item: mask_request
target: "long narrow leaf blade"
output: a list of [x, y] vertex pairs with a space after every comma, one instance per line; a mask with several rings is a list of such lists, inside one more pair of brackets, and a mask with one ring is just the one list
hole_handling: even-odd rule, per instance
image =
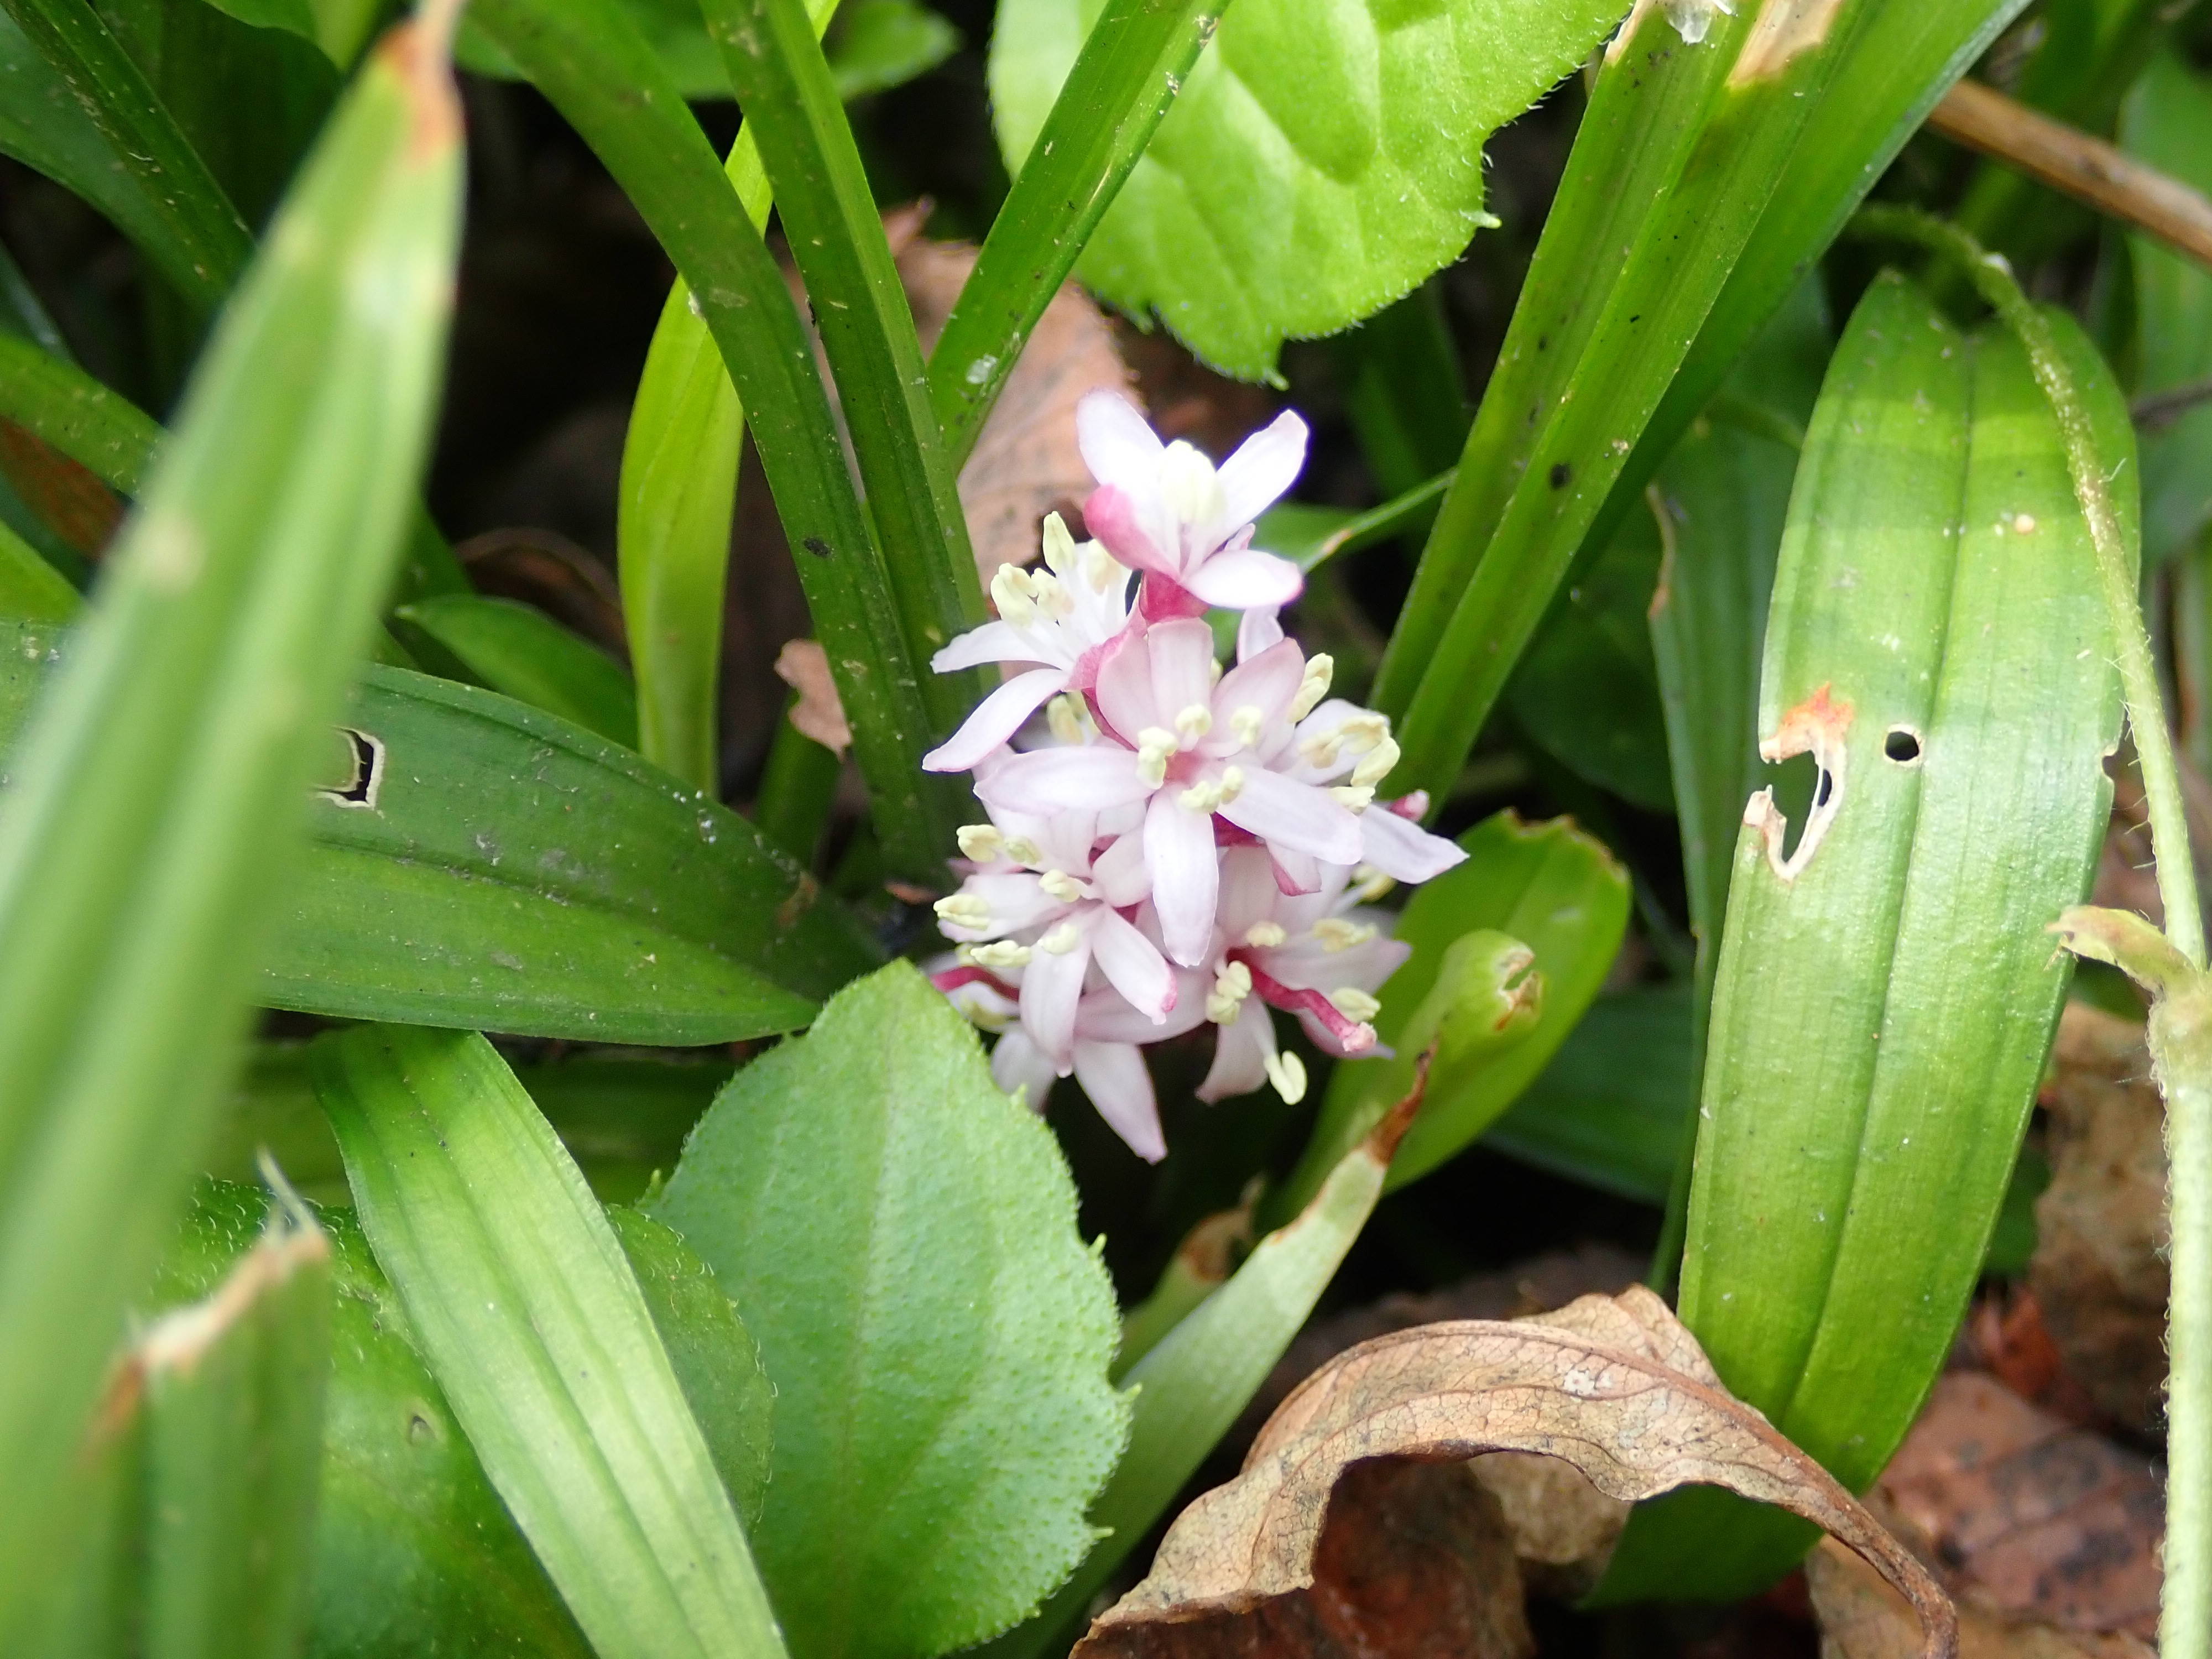
[[1030, 334], [1136, 164], [1218, 23], [1225, 0], [1107, 0], [988, 233], [929, 360], [929, 397], [952, 465], [965, 462]]
[[76, 1431], [118, 1330], [121, 1308], [151, 1265], [238, 1052], [259, 951], [270, 933], [320, 739], [391, 579], [433, 410], [459, 231], [459, 121], [435, 34], [408, 30], [376, 57], [313, 157], [189, 390], [179, 429], [114, 560], [99, 605], [16, 754], [0, 828], [0, 1462], [9, 1469], [10, 1501], [0, 1509], [0, 1634], [12, 1626], [51, 1547]]
[[780, 1655], [783, 1647], [733, 1507], [617, 1237], [568, 1154], [496, 1054], [480, 1036], [366, 1026], [318, 1042], [315, 1080], [342, 1146], [363, 1231], [399, 1292], [433, 1370], [489, 1474], [602, 1659], [682, 1659], [682, 1656]]
[[677, 263], [720, 348], [766, 472], [854, 738], [854, 752], [870, 787], [878, 833], [893, 868], [919, 881], [939, 880], [951, 841], [950, 795], [930, 788], [920, 766], [933, 725], [921, 684], [931, 670], [908, 653], [884, 556], [848, 475], [845, 455], [807, 337], [780, 272], [676, 85], [635, 21], [610, 0], [482, 0], [471, 16], [525, 71], [598, 154]]

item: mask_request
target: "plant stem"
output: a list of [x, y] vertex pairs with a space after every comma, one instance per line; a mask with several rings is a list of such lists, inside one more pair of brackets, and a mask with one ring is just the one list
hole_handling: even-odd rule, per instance
[[2173, 750], [2139, 605], [2136, 574], [2117, 519], [2089, 413], [2044, 317], [2026, 297], [2005, 262], [1956, 227], [1911, 209], [1863, 209], [1857, 222], [1867, 231], [1911, 241], [1956, 264], [2021, 342], [2063, 431], [2073, 486], [2089, 527], [2110, 616], [2118, 671], [2145, 790], [2166, 939], [2188, 963], [2158, 990], [2148, 1030], [2155, 1072], [2166, 1099], [2170, 1230], [2168, 1457], [2160, 1645], [2161, 1659], [2212, 1659], [2212, 1052], [2206, 1042], [2212, 981], [2206, 978], [2204, 932]]

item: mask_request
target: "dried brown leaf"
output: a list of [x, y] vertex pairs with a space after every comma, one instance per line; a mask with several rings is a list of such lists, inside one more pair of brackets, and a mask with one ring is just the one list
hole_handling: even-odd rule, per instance
[[2154, 1430], [2160, 1419], [2166, 1368], [2164, 1339], [2168, 1277], [2165, 1259], [2166, 1169], [2160, 1096], [2151, 1077], [2143, 1025], [2073, 1003], [2063, 1012], [2055, 1054], [2055, 1080], [2044, 1097], [2051, 1118], [2048, 1147], [2053, 1180], [2037, 1202], [2038, 1240], [2028, 1280], [2061, 1361], [2108, 1417], [2138, 1431]]
[[805, 736], [840, 754], [851, 744], [851, 734], [822, 644], [813, 640], [791, 640], [783, 644], [775, 662], [775, 673], [799, 695], [787, 716], [793, 726]]
[[[1051, 301], [1011, 374], [960, 475], [957, 485], [980, 575], [986, 586], [1002, 562], [1025, 563], [1039, 556], [1042, 520], [1055, 508], [1072, 517], [1093, 483], [1075, 443], [1074, 407], [1085, 392], [1104, 386], [1135, 397], [1131, 378], [1104, 314], [1071, 283]], [[886, 215], [901, 276], [925, 349], [933, 346], [976, 259], [972, 245], [926, 240], [919, 236], [920, 222], [908, 215]]]
[[0, 421], [0, 471], [22, 499], [70, 547], [87, 557], [96, 557], [112, 538], [123, 517], [123, 504], [99, 477], [14, 422]]
[[1331, 1497], [1348, 1468], [1374, 1459], [1462, 1460], [1499, 1450], [1535, 1451], [1569, 1462], [1609, 1498], [1634, 1501], [1689, 1483], [1715, 1484], [1810, 1518], [1867, 1557], [1920, 1613], [1926, 1656], [1948, 1656], [1955, 1650], [1955, 1613], [1936, 1582], [1840, 1486], [1750, 1407], [1726, 1393], [1695, 1340], [1655, 1294], [1636, 1286], [1614, 1297], [1587, 1297], [1555, 1313], [1513, 1322], [1469, 1321], [1415, 1328], [1360, 1345], [1310, 1377], [1268, 1421], [1236, 1480], [1198, 1498], [1168, 1530], [1147, 1578], [1102, 1616], [1076, 1652], [1091, 1659], [1154, 1659], [1158, 1656], [1266, 1651], [1236, 1643], [1273, 1605], [1310, 1591]]
[[1897, 1517], [1909, 1537], [1925, 1540], [1927, 1554], [1943, 1566], [1959, 1597], [2008, 1617], [2031, 1618], [2075, 1631], [2152, 1632], [2155, 1627], [2160, 1583], [2158, 1547], [2162, 1520], [2162, 1482], [2152, 1461], [2022, 1400], [1992, 1376], [1954, 1371], [1941, 1378], [1911, 1432], [1876, 1484], [1870, 1501]]

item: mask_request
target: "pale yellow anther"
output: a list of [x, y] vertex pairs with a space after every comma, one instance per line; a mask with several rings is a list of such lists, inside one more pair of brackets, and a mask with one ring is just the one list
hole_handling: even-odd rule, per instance
[[1063, 923], [1046, 933], [1038, 942], [1042, 949], [1055, 956], [1064, 956], [1073, 949], [1081, 938], [1082, 930], [1073, 921]]
[[1372, 712], [1361, 712], [1346, 716], [1337, 727], [1344, 744], [1356, 750], [1364, 750], [1388, 739], [1390, 727], [1389, 717]]
[[1095, 541], [1085, 544], [1082, 560], [1083, 574], [1095, 592], [1104, 593], [1116, 579], [1124, 574], [1124, 568], [1114, 558], [1103, 544]]
[[1040, 885], [1048, 895], [1062, 902], [1073, 903], [1083, 896], [1082, 883], [1063, 872], [1053, 868], [1045, 872], [1040, 878]]
[[1401, 756], [1400, 747], [1393, 738], [1385, 736], [1359, 763], [1352, 775], [1352, 782], [1358, 786], [1377, 786], [1396, 766]]
[[1346, 950], [1375, 938], [1378, 930], [1373, 924], [1355, 923], [1343, 917], [1326, 917], [1314, 924], [1311, 932], [1325, 950], [1332, 953]]
[[1350, 890], [1363, 902], [1371, 902], [1380, 900], [1397, 885], [1395, 878], [1382, 872], [1370, 864], [1361, 863], [1354, 867], [1350, 878]]
[[1328, 1001], [1349, 1019], [1362, 1022], [1371, 1020], [1379, 1011], [1381, 1005], [1374, 996], [1355, 987], [1339, 987], [1328, 994]]
[[1064, 577], [1077, 563], [1077, 548], [1063, 519], [1056, 511], [1046, 514], [1042, 527], [1042, 550], [1044, 562], [1052, 572]]
[[1031, 572], [1029, 580], [1031, 596], [1039, 613], [1053, 619], [1063, 619], [1072, 614], [1074, 608], [1073, 600], [1056, 576], [1048, 571]]
[[1175, 729], [1185, 744], [1194, 744], [1209, 733], [1212, 725], [1212, 715], [1210, 708], [1204, 704], [1194, 703], [1184, 707], [1174, 718]]
[[1245, 944], [1258, 949], [1272, 949], [1285, 944], [1288, 936], [1285, 929], [1279, 924], [1271, 921], [1256, 923], [1247, 929], [1243, 936]]
[[1315, 769], [1325, 770], [1335, 766], [1340, 757], [1342, 743], [1342, 732], [1334, 731], [1302, 738], [1298, 743], [1297, 751], [1301, 760]]
[[1001, 565], [991, 582], [990, 593], [1001, 620], [1018, 627], [1035, 619], [1036, 607], [1031, 596], [1030, 579], [1027, 573], [1016, 565], [1006, 563]]
[[1224, 670], [1223, 663], [1217, 659], [1210, 662], [1208, 670], [1210, 684], [1218, 684], [1223, 677]]
[[1371, 805], [1376, 791], [1370, 786], [1333, 786], [1328, 791], [1333, 799], [1355, 813], [1365, 811]]
[[1243, 1001], [1251, 994], [1252, 980], [1249, 969], [1243, 963], [1231, 962], [1221, 966], [1208, 995], [1206, 1011], [1207, 1020], [1218, 1024], [1229, 1024], [1236, 1019]]
[[1240, 745], [1249, 748], [1257, 745], [1265, 727], [1264, 712], [1257, 706], [1243, 705], [1236, 709], [1231, 716], [1230, 729]]
[[1001, 939], [981, 945], [964, 946], [959, 955], [972, 964], [992, 969], [1012, 969], [1024, 966], [1031, 960], [1032, 952], [1030, 947], [1009, 940]]
[[1224, 800], [1224, 787], [1218, 781], [1202, 779], [1177, 795], [1178, 805], [1184, 810], [1196, 813], [1211, 813], [1218, 809]]
[[1006, 851], [1006, 841], [1003, 833], [995, 825], [987, 824], [962, 825], [956, 833], [963, 856], [979, 863], [994, 862]]
[[1327, 694], [1333, 681], [1334, 662], [1329, 653], [1318, 653], [1307, 660], [1300, 686], [1289, 708], [1289, 718], [1294, 721], [1304, 719]]
[[1044, 860], [1042, 851], [1030, 837], [1018, 836], [1008, 839], [1006, 845], [1006, 854], [1013, 862], [1033, 867], [1042, 864]]
[[1048, 707], [1047, 716], [1048, 727], [1055, 739], [1065, 744], [1080, 744], [1085, 738], [1083, 711], [1080, 700], [1069, 694], [1062, 694], [1053, 698]]
[[1220, 805], [1232, 804], [1243, 792], [1246, 780], [1243, 769], [1231, 765], [1224, 769], [1220, 777]]
[[988, 903], [979, 895], [960, 892], [937, 900], [932, 907], [939, 919], [948, 925], [972, 930], [980, 930], [991, 927], [992, 915]]
[[1285, 1103], [1295, 1105], [1303, 1100], [1308, 1086], [1307, 1074], [1302, 1060], [1293, 1053], [1285, 1052], [1268, 1056], [1265, 1062], [1265, 1070], [1268, 1079]]
[[1168, 759], [1180, 750], [1181, 743], [1176, 733], [1154, 726], [1147, 726], [1138, 733], [1139, 755], [1137, 769], [1139, 778], [1148, 787], [1156, 789], [1164, 786]]

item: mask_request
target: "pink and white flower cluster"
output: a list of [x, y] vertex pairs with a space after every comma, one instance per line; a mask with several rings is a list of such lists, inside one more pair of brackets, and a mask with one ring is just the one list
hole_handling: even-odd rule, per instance
[[[990, 822], [963, 830], [963, 885], [936, 905], [941, 931], [960, 948], [935, 979], [973, 1020], [1000, 1034], [992, 1060], [1000, 1085], [1040, 1104], [1054, 1078], [1073, 1075], [1133, 1151], [1156, 1161], [1165, 1150], [1142, 1046], [1214, 1024], [1214, 1061], [1198, 1094], [1212, 1101], [1273, 1085], [1288, 1102], [1305, 1092], [1303, 1063], [1277, 1044], [1271, 1008], [1295, 1013], [1317, 1047], [1340, 1056], [1376, 1051], [1376, 992], [1408, 953], [1370, 902], [1396, 881], [1419, 882], [1461, 861], [1457, 847], [1419, 828], [1425, 800], [1375, 799], [1399, 755], [1386, 718], [1328, 695], [1334, 665], [1283, 635], [1276, 614], [1303, 589], [1297, 565], [1250, 546], [1256, 517], [1291, 486], [1304, 462], [1308, 429], [1287, 412], [1217, 467], [1188, 442], [1162, 443], [1127, 399], [1099, 391], [1078, 405], [1078, 439], [1097, 486], [1083, 507], [1094, 541], [1078, 545], [1056, 514], [1045, 521], [1042, 568], [1002, 566], [990, 587], [999, 618], [952, 641], [933, 660], [941, 673], [993, 662], [1018, 667], [924, 763], [935, 771], [970, 770]], [[1234, 664], [1223, 670], [1206, 611], [1241, 611]]]

